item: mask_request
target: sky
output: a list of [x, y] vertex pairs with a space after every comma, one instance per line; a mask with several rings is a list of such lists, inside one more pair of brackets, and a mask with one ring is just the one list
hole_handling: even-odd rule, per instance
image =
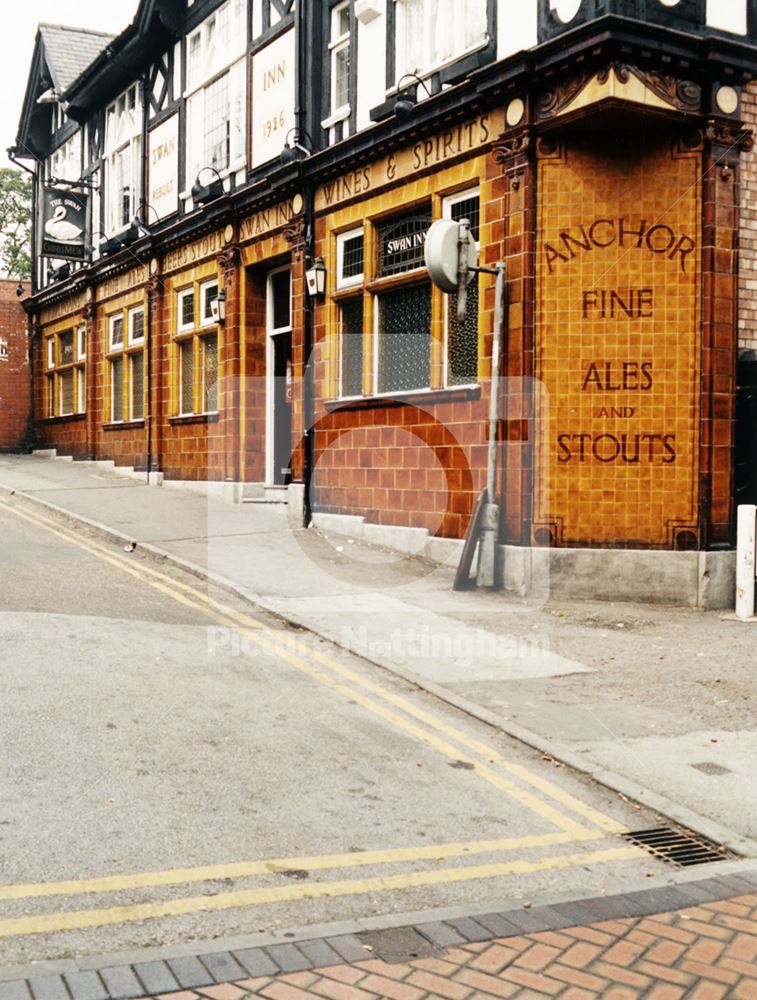
[[3, 3], [3, 29], [0, 35], [0, 131], [0, 166], [9, 166], [5, 150], [14, 143], [33, 52], [34, 43], [38, 22], [45, 22], [119, 33], [132, 21], [137, 11], [139, 0], [15, 0], [11, 2]]

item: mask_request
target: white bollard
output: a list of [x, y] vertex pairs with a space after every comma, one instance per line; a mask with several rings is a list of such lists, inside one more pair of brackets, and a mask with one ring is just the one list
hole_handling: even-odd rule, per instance
[[755, 617], [755, 577], [757, 572], [756, 547], [757, 505], [740, 505], [738, 509], [737, 532], [736, 610], [736, 615], [739, 619], [748, 620]]

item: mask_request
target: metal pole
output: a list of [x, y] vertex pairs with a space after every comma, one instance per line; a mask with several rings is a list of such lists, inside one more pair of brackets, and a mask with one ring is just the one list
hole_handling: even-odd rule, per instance
[[737, 535], [736, 611], [736, 616], [743, 620], [749, 620], [755, 617], [755, 585], [757, 554], [756, 545], [757, 505], [739, 505], [738, 510]]
[[477, 586], [493, 587], [495, 582], [496, 547], [499, 518], [499, 507], [494, 501], [496, 482], [497, 444], [497, 431], [499, 411], [500, 358], [504, 333], [505, 289], [506, 266], [502, 261], [496, 264], [495, 317], [492, 348], [491, 375], [491, 386], [486, 489], [486, 507], [483, 518], [479, 546], [479, 556], [477, 568]]

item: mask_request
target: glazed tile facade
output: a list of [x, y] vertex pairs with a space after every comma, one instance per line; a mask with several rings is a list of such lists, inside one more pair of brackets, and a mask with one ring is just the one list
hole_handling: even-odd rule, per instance
[[[751, 132], [757, 114], [752, 29], [708, 25], [703, 7], [626, 3], [611, 22], [588, 0], [564, 23], [543, 0], [523, 4], [517, 35], [512, 4], [484, 4], [496, 33], [408, 82], [396, 64], [401, 27], [396, 3], [364, 21], [348, 3], [349, 24], [336, 47], [359, 43], [357, 66], [340, 81], [347, 111], [315, 99], [329, 64], [331, 20], [320, 23], [317, 5], [283, 5], [272, 21], [258, 3], [248, 8], [247, 76], [257, 95], [290, 87], [291, 54], [298, 60], [299, 118], [290, 130], [287, 114], [260, 119], [248, 89], [244, 164], [238, 135], [234, 163], [212, 176], [218, 145], [207, 145], [207, 165], [196, 134], [185, 148], [183, 59], [226, 5], [205, 0], [160, 38], [166, 54], [150, 52], [145, 125], [154, 155], [178, 157], [174, 195], [166, 178], [153, 184], [162, 211], [142, 198], [135, 223], [68, 274], [51, 281], [47, 263], [28, 309], [33, 336], [36, 444], [81, 458], [105, 458], [171, 479], [233, 483], [254, 492], [277, 487], [304, 504], [303, 517], [335, 513], [461, 540], [485, 482], [495, 300], [494, 275], [481, 272], [469, 288], [467, 315], [459, 321], [453, 300], [431, 285], [423, 260], [424, 233], [435, 219], [470, 217], [483, 267], [505, 261], [507, 272], [497, 482], [501, 544], [556, 549], [725, 550], [733, 545], [736, 366], [740, 351], [757, 346], [755, 217], [750, 196], [757, 183]], [[95, 81], [109, 76], [102, 59], [72, 88], [88, 130], [113, 97], [97, 105]], [[108, 198], [108, 157], [92, 166], [93, 204]], [[306, 272], [321, 262], [327, 276], [325, 296], [306, 292]], [[139, 64], [140, 39], [127, 33], [123, 49]], [[661, 59], [650, 45], [650, 31], [661, 49], [676, 42], [678, 54]], [[145, 31], [161, 4], [142, 0]], [[75, 344], [71, 379], [59, 359]], [[129, 119], [129, 90], [114, 111]], [[324, 42], [321, 65], [314, 58], [314, 39]], [[135, 119], [128, 143], [140, 148]], [[230, 114], [229, 135], [243, 121]], [[264, 157], [286, 144], [285, 156]]]

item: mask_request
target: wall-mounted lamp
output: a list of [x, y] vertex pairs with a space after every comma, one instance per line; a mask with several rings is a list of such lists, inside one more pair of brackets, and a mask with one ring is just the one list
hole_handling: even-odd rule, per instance
[[71, 267], [69, 263], [65, 263], [50, 271], [50, 276], [53, 281], [62, 281], [67, 279], [71, 273]]
[[16, 296], [20, 298], [24, 294], [25, 290], [24, 284], [20, 283], [19, 283], [15, 291]]
[[[219, 172], [215, 167], [209, 166], [204, 166], [199, 170], [194, 183], [191, 189], [191, 195], [194, 207], [200, 206], [219, 197], [224, 194], [223, 180]], [[212, 181], [210, 185], [204, 186], [200, 179], [202, 175], [206, 171], [211, 171], [216, 175], [216, 179]]]
[[211, 302], [211, 314], [214, 321], [221, 324], [224, 324], [226, 319], [226, 294], [225, 289], [221, 289], [218, 293], [217, 297]]
[[[307, 131], [301, 128], [294, 127], [289, 130], [285, 137], [285, 143], [280, 154], [280, 159], [282, 164], [289, 164], [301, 159], [312, 154], [313, 141]], [[303, 138], [307, 140], [311, 148], [308, 148], [300, 143]], [[292, 137], [292, 141], [290, 144], [290, 137]]]
[[325, 295], [327, 271], [325, 264], [322, 257], [317, 257], [314, 261], [311, 267], [306, 270], [306, 279], [308, 294], [312, 297], [321, 298]]
[[152, 235], [150, 231], [140, 220], [136, 215], [131, 222], [130, 228], [136, 230], [137, 234], [140, 236], [150, 237]]
[[121, 233], [101, 241], [99, 245], [99, 251], [101, 255], [109, 255], [133, 244], [139, 237], [140, 231], [135, 221], [132, 221], [127, 229]]
[[422, 86], [428, 97], [432, 96], [425, 81], [415, 73], [407, 73], [401, 77], [397, 85], [398, 96], [395, 101], [394, 108], [394, 113], [399, 120], [404, 120], [408, 118], [417, 104], [417, 86], [413, 94], [410, 89], [402, 90], [402, 85], [405, 80], [412, 79]]

